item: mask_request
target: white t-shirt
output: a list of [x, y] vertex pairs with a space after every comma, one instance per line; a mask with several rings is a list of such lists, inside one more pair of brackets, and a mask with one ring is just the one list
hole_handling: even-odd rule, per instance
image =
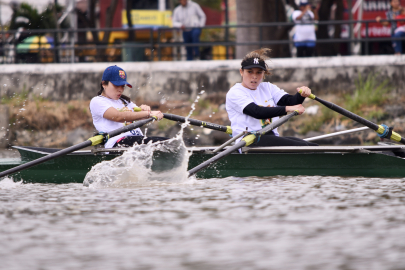
[[314, 41], [316, 40], [315, 27], [313, 24], [300, 24], [303, 23], [308, 23], [313, 21], [314, 19], [314, 15], [312, 11], [307, 11], [303, 17], [302, 16], [301, 20], [297, 20], [297, 17], [301, 15], [303, 11], [299, 10], [295, 10], [292, 14], [292, 18], [295, 23], [296, 23], [295, 28], [294, 40], [295, 42], [306, 41]]
[[[113, 130], [123, 127], [126, 124], [106, 119], [103, 116], [107, 109], [111, 107], [115, 108], [118, 110], [122, 109], [125, 107], [129, 108], [131, 111], [136, 105], [131, 102], [125, 106], [125, 104], [121, 99], [115, 100], [102, 96], [96, 96], [91, 100], [90, 105], [90, 109], [93, 119], [93, 123], [96, 129], [100, 132], [105, 132], [107, 133]], [[139, 128], [126, 132], [110, 138], [105, 144], [105, 148], [111, 148], [117, 141], [117, 140], [127, 136], [142, 136], [143, 134], [141, 130]]]
[[[269, 107], [278, 107], [277, 104], [280, 98], [289, 93], [268, 82], [261, 82], [255, 91], [247, 88], [246, 88], [240, 83], [235, 84], [228, 92], [226, 96], [226, 108], [231, 124], [233, 134], [231, 135], [235, 136], [246, 130], [246, 126], [249, 131], [258, 131], [279, 118], [278, 116], [271, 119], [257, 119], [243, 113], [244, 108], [249, 104], [253, 102], [258, 106]], [[276, 129], [273, 130], [276, 136], [280, 136]]]

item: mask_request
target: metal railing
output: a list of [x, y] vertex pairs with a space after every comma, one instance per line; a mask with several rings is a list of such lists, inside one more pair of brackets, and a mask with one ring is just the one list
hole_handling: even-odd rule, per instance
[[[180, 60], [185, 59], [185, 53], [183, 48], [196, 46], [206, 48], [221, 48], [222, 52], [212, 52], [207, 54], [210, 59], [234, 59], [236, 46], [254, 45], [258, 47], [280, 45], [290, 45], [291, 49], [294, 42], [291, 38], [282, 40], [267, 40], [263, 38], [264, 32], [275, 27], [284, 27], [288, 30], [296, 24], [289, 22], [278, 22], [276, 23], [263, 23], [244, 25], [232, 25], [210, 26], [203, 27], [203, 31], [216, 31], [217, 38], [211, 41], [204, 41], [197, 43], [184, 43], [177, 37], [181, 36], [179, 28], [134, 28], [130, 29], [116, 28], [92, 29], [54, 29], [14, 31], [1, 31], [0, 64], [40, 62], [38, 63], [55, 62], [67, 62], [71, 63], [80, 62], [131, 61], [147, 61]], [[373, 20], [343, 20], [341, 21], [319, 21], [311, 23], [319, 27], [323, 25], [329, 27], [337, 25], [346, 25], [348, 30], [348, 38], [331, 38], [317, 39], [316, 44], [345, 44], [349, 47], [355, 44], [362, 44], [361, 49], [357, 54], [370, 55], [369, 44], [377, 42], [390, 42], [394, 40], [405, 40], [405, 38], [381, 37], [369, 37], [370, 24], [378, 24]], [[235, 33], [238, 28], [254, 28], [259, 30], [259, 39], [255, 41], [236, 42]], [[31, 46], [40, 48], [24, 49], [19, 48], [23, 41], [24, 36], [40, 36], [46, 35], [54, 38], [53, 43], [47, 44], [36, 43]], [[122, 37], [117, 39], [112, 43], [103, 43], [100, 37], [109, 31], [113, 36], [120, 32]], [[351, 25], [361, 26], [358, 31], [364, 30], [364, 37], [361, 36], [361, 32], [357, 32], [357, 37], [353, 37]], [[135, 31], [137, 37], [135, 41], [128, 41], [126, 37], [130, 31]], [[405, 20], [394, 20], [389, 22], [405, 22]], [[96, 41], [89, 37], [99, 37]], [[348, 55], [353, 54], [350, 49]]]

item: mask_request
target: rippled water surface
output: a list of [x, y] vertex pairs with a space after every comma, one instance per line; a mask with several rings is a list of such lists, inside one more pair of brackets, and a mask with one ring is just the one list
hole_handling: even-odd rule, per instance
[[153, 184], [127, 188], [108, 188], [92, 189], [79, 184], [30, 184], [14, 183], [7, 179], [0, 182], [0, 269], [405, 269], [405, 179], [379, 179], [324, 177], [270, 177], [266, 178], [229, 178], [191, 181], [184, 183]]

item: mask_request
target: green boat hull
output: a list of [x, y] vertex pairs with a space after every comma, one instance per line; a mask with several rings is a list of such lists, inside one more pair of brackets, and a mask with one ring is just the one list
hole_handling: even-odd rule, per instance
[[[281, 175], [286, 176], [312, 176], [316, 175], [327, 176], [378, 177], [382, 178], [405, 177], [405, 159], [394, 155], [388, 155], [380, 151], [359, 151], [355, 148], [352, 152], [343, 147], [340, 151], [323, 151], [315, 152], [311, 151], [291, 152], [265, 152], [269, 149], [256, 152], [249, 151], [243, 154], [234, 153], [220, 160], [216, 163], [197, 173], [197, 178], [220, 178], [232, 176], [239, 177], [255, 176], [260, 177]], [[97, 163], [117, 157], [118, 153], [105, 155], [95, 154], [90, 151], [81, 151], [57, 158], [11, 175], [14, 180], [22, 180], [26, 182], [39, 183], [82, 183], [88, 171]], [[39, 148], [20, 148], [21, 159], [7, 159], [0, 161], [0, 171], [4, 171], [24, 163], [45, 156], [46, 152], [35, 151]], [[152, 170], [157, 171], [171, 170], [173, 163], [170, 153], [159, 153], [154, 156]], [[193, 168], [215, 155], [206, 149], [201, 149], [192, 153], [189, 160], [188, 169]]]

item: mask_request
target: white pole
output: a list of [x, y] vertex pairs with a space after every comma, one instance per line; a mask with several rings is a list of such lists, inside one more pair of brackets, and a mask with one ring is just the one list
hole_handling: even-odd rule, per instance
[[165, 11], [166, 9], [166, 0], [159, 0], [158, 5], [159, 12], [160, 11]]
[[308, 141], [313, 141], [322, 139], [336, 136], [341, 135], [348, 134], [356, 132], [363, 131], [369, 129], [368, 127], [362, 127], [360, 128], [352, 129], [344, 131], [337, 132], [323, 135], [309, 138], [303, 140]]

